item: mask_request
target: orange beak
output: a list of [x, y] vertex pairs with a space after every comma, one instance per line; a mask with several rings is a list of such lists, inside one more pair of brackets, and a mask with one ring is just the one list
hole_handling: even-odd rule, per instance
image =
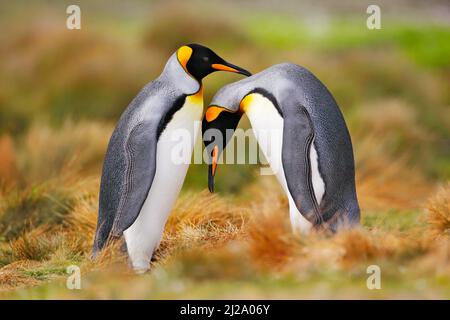
[[233, 72], [237, 73], [239, 71], [231, 67], [225, 65], [219, 64], [212, 64], [212, 68], [216, 69], [217, 70], [224, 71]]
[[218, 160], [218, 147], [219, 146], [215, 145], [212, 152], [212, 174], [214, 177], [216, 169]]
[[237, 66], [233, 65], [229, 63], [225, 63], [227, 64], [212, 64], [211, 67], [216, 70], [221, 71], [225, 71], [229, 72], [238, 73], [247, 76], [251, 76], [251, 73], [248, 71], [244, 69]]

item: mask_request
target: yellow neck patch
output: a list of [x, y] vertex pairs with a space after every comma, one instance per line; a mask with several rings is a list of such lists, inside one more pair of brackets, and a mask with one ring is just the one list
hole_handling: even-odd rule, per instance
[[193, 51], [192, 48], [191, 48], [187, 46], [183, 46], [177, 50], [177, 57], [184, 70], [189, 74], [189, 73], [187, 70], [187, 63], [189, 60], [191, 56]]
[[247, 110], [253, 101], [253, 95], [251, 94], [246, 96], [245, 96], [240, 103], [240, 110], [242, 113], [247, 112]]
[[202, 109], [203, 107], [203, 86], [201, 86], [197, 93], [196, 93], [192, 95], [187, 96], [186, 100], [187, 99], [190, 102], [197, 105], [201, 105]]
[[[225, 111], [228, 112], [233, 112], [223, 107], [215, 106], [210, 106], [207, 110], [205, 114], [205, 118], [207, 122], [210, 122], [215, 120], [219, 116], [221, 112]], [[251, 94], [246, 96], [245, 96], [240, 103], [239, 112], [243, 113], [248, 111], [248, 109], [252, 103], [254, 99], [253, 95]]]

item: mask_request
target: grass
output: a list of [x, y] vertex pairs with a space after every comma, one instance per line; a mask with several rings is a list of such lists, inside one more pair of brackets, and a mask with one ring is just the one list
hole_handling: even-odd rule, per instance
[[[195, 10], [174, 9], [173, 3], [152, 6], [150, 20], [136, 17], [131, 24], [120, 18], [125, 13], [107, 12], [95, 16], [95, 8], [87, 7], [86, 28], [77, 34], [58, 27], [58, 19], [49, 10], [45, 23], [28, 16], [27, 24], [18, 23], [24, 16], [4, 17], [11, 31], [0, 35], [0, 136], [0, 298], [287, 298], [450, 298], [450, 168], [448, 141], [450, 124], [447, 111], [450, 101], [448, 86], [449, 26], [395, 22], [389, 19], [383, 20], [383, 31], [368, 31], [362, 18], [330, 19], [319, 25], [284, 14], [254, 11], [242, 12], [229, 5], [234, 14], [211, 18]], [[120, 250], [121, 242], [113, 243], [95, 262], [89, 259], [96, 225], [99, 179], [104, 152], [115, 122], [125, 106], [145, 83], [156, 76], [170, 53], [182, 42], [199, 42], [209, 45], [230, 61], [255, 72], [275, 63], [292, 60], [309, 68], [329, 87], [342, 109], [352, 137], [355, 153], [358, 195], [362, 211], [362, 227], [334, 235], [313, 233], [302, 237], [291, 234], [286, 199], [273, 177], [258, 176], [256, 165], [220, 166], [216, 180], [218, 193], [212, 196], [206, 190], [207, 171], [204, 165], [191, 165], [181, 196], [168, 221], [150, 273], [138, 276], [130, 272], [126, 256]], [[205, 81], [205, 103], [222, 85], [240, 77], [214, 74]], [[382, 290], [367, 290], [367, 266], [377, 264], [382, 269]], [[66, 289], [67, 266], [79, 265], [82, 275], [82, 290]], [[169, 36], [161, 37], [163, 30], [172, 30]], [[248, 127], [245, 117], [242, 126]]]
[[[11, 250], [14, 254], [11, 262], [0, 269], [0, 282], [4, 291], [0, 296], [6, 298], [206, 298], [244, 297], [249, 298], [303, 297], [414, 298], [448, 298], [450, 261], [448, 220], [450, 215], [448, 208], [449, 186], [443, 187], [438, 197], [430, 201], [428, 209], [409, 212], [376, 212], [364, 217], [363, 227], [336, 235], [316, 234], [298, 237], [291, 234], [287, 214], [287, 204], [276, 183], [270, 178], [265, 181], [260, 181], [252, 187], [253, 201], [243, 206], [206, 193], [186, 194], [180, 199], [167, 224], [165, 234], [150, 273], [142, 276], [133, 275], [127, 268], [127, 261], [117, 248], [109, 248], [98, 262], [89, 261], [89, 252], [96, 220], [94, 197], [82, 200], [72, 209], [64, 226], [47, 233], [37, 228], [5, 246], [4, 250]], [[365, 289], [366, 267], [372, 264], [380, 265], [383, 275], [383, 289], [377, 293]], [[72, 291], [65, 288], [66, 267], [72, 264], [80, 266], [82, 271], [82, 291]], [[273, 195], [269, 198], [263, 197], [257, 186], [262, 185]], [[120, 290], [126, 282], [127, 291]]]

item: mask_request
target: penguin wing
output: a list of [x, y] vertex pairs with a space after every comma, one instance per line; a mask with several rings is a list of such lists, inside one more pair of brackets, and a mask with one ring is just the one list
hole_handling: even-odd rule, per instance
[[126, 155], [124, 172], [122, 181], [123, 187], [111, 232], [111, 236], [119, 236], [134, 223], [138, 216], [150, 189], [153, 181], [156, 169], [156, 150], [157, 142], [156, 135], [148, 128], [154, 128], [155, 124], [149, 121], [144, 121], [137, 124], [131, 131], [125, 145], [125, 153]]
[[122, 134], [121, 123], [116, 128], [111, 138], [103, 167], [99, 199], [99, 215], [93, 249], [93, 257], [105, 246], [110, 238], [120, 236], [124, 230], [131, 226], [138, 216], [152, 184], [156, 169], [156, 141], [157, 123], [148, 120], [140, 122], [132, 128], [128, 135]]
[[310, 159], [310, 150], [314, 137], [314, 133], [313, 124], [309, 114], [305, 107], [300, 104], [294, 104], [291, 101], [283, 106], [283, 133], [282, 156], [282, 163], [287, 184], [288, 189], [300, 213], [309, 221], [314, 225], [320, 224], [322, 219], [319, 210], [312, 183]]

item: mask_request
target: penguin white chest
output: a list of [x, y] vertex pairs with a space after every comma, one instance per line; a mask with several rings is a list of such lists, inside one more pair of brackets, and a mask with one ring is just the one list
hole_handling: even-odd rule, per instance
[[188, 97], [185, 103], [173, 116], [166, 126], [159, 139], [157, 145], [156, 173], [149, 194], [141, 212], [147, 215], [147, 211], [152, 211], [154, 215], [158, 212], [168, 215], [180, 191], [190, 163], [191, 157], [195, 142], [198, 136], [203, 109], [203, 105]]
[[[294, 233], [307, 233], [312, 227], [311, 223], [305, 219], [301, 213], [299, 212], [291, 194], [288, 189], [282, 162], [283, 132], [284, 121], [271, 101], [260, 94], [251, 94], [243, 100], [241, 106], [247, 115], [250, 121], [259, 145], [272, 170], [276, 175], [278, 180], [285, 192], [288, 198], [291, 224]], [[313, 187], [316, 198], [319, 204], [323, 195], [324, 188], [322, 188], [323, 182], [318, 175], [318, 168], [317, 157], [312, 143], [311, 145], [311, 170], [313, 177]]]
[[[268, 161], [272, 170], [276, 175], [281, 185], [288, 194], [286, 179], [284, 173], [282, 163], [283, 129], [283, 119], [271, 101], [260, 94], [251, 94], [244, 99], [244, 110], [248, 117], [251, 123], [259, 145], [264, 155]], [[312, 181], [314, 191], [317, 202], [320, 203], [325, 192], [325, 186], [318, 167], [318, 155], [312, 142], [310, 152], [310, 158]]]
[[198, 135], [203, 109], [203, 100], [196, 97], [191, 96], [186, 98], [184, 105], [173, 115], [172, 119], [168, 122], [157, 143], [156, 156], [156, 172], [151, 187], [137, 219], [124, 233], [128, 248], [128, 252], [135, 268], [147, 268], [149, 260], [153, 252], [159, 244], [167, 218], [171, 211], [182, 187], [189, 165], [194, 145]]
[[243, 102], [245, 106], [244, 110], [250, 121], [259, 146], [269, 164], [271, 169], [276, 176], [285, 191], [287, 192], [286, 182], [282, 165], [282, 148], [283, 126], [283, 119], [278, 112], [270, 100], [259, 94], [253, 94], [247, 96]]

